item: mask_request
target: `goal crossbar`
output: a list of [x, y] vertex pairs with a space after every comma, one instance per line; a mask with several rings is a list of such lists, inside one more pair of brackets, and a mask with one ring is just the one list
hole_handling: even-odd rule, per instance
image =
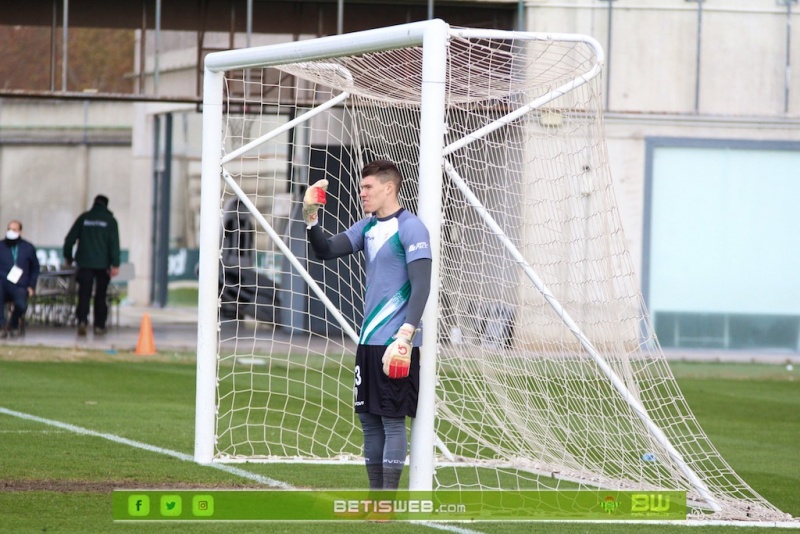
[[441, 21], [433, 20], [363, 31], [351, 34], [323, 37], [310, 40], [210, 53], [205, 58], [204, 67], [207, 72], [222, 72], [227, 70], [269, 66], [310, 61], [320, 59], [395, 49], [422, 44], [426, 32], [434, 25], [443, 23]]

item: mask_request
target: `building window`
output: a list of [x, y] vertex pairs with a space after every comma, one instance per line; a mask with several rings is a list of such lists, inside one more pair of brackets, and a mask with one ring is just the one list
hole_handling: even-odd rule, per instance
[[708, 347], [728, 349], [777, 349], [800, 350], [800, 220], [797, 203], [800, 196], [800, 143], [669, 139], [648, 139], [643, 260], [643, 289], [659, 339], [663, 347]]

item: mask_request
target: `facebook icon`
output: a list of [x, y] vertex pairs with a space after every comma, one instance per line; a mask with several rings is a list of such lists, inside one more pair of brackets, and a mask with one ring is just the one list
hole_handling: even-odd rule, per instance
[[150, 512], [150, 498], [146, 495], [130, 495], [128, 498], [128, 514], [131, 516], [147, 516]]

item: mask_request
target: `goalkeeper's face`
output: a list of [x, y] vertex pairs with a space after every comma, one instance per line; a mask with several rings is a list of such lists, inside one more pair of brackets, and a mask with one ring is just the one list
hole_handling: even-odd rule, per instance
[[394, 193], [394, 188], [391, 182], [383, 182], [375, 176], [367, 176], [362, 179], [360, 197], [365, 213], [375, 214], [379, 217], [390, 215], [396, 211], [397, 203], [397, 199]]

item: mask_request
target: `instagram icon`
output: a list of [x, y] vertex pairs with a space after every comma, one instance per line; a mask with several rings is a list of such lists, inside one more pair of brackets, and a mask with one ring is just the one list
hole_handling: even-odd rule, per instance
[[203, 517], [213, 516], [214, 512], [214, 500], [212, 495], [197, 495], [192, 498], [192, 512], [194, 516]]

